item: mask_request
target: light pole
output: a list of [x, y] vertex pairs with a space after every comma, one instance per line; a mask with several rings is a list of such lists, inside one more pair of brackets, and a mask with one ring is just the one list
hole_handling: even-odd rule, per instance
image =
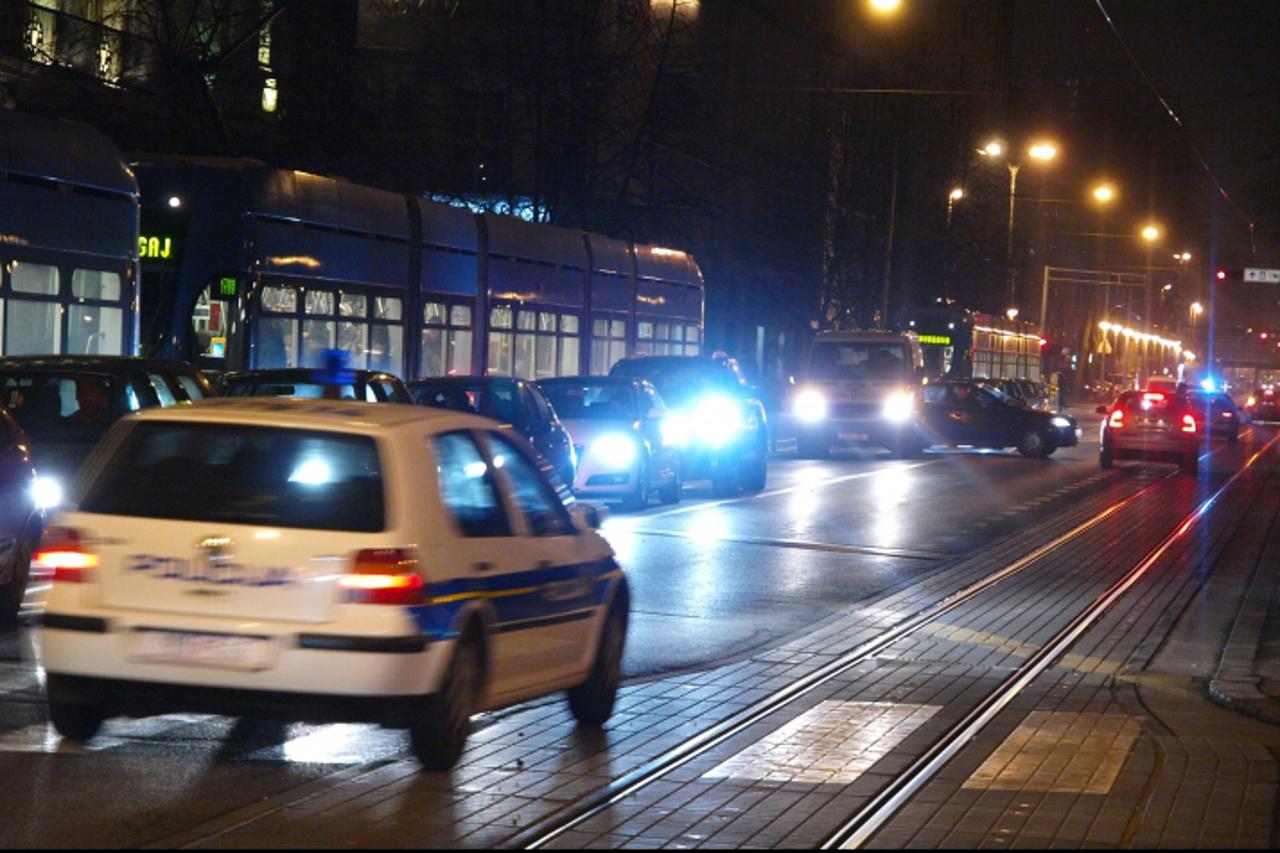
[[[1006, 157], [1005, 162], [1010, 176], [1006, 255], [1006, 268], [1008, 284], [1008, 305], [1013, 308], [1017, 302], [1017, 281], [1013, 257], [1013, 240], [1016, 209], [1016, 192], [1017, 176], [1023, 164], [1014, 162], [1011, 157]], [[1057, 158], [1057, 148], [1055, 144], [1045, 141], [1034, 143], [1027, 151], [1028, 156], [1035, 160], [1047, 162]], [[993, 160], [1006, 155], [1005, 145], [997, 140], [993, 140], [977, 152]]]

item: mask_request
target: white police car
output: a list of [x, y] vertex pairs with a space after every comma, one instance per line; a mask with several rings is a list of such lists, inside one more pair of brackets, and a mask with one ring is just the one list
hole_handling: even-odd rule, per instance
[[271, 716], [302, 721], [367, 721], [408, 728], [415, 754], [427, 768], [449, 768], [462, 753], [472, 714], [565, 688], [578, 721], [599, 726], [610, 716], [619, 681], [628, 615], [628, 585], [588, 506], [565, 508], [521, 438], [485, 419], [451, 411], [398, 405], [248, 398], [211, 400], [183, 408], [143, 412], [116, 425], [85, 465], [72, 507], [47, 531], [37, 559], [55, 573], [40, 636], [51, 720], [65, 738], [87, 741], [110, 715], [142, 716], [179, 711]]

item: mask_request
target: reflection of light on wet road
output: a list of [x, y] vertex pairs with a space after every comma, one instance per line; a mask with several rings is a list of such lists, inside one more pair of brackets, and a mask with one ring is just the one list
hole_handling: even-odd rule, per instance
[[688, 528], [691, 532], [693, 541], [702, 549], [708, 549], [723, 537], [729, 534], [728, 514], [718, 507], [708, 507], [702, 512], [697, 513], [691, 520]]
[[364, 724], [333, 724], [316, 729], [300, 737], [290, 739], [279, 747], [284, 759], [291, 762], [328, 764], [337, 763], [355, 763], [366, 759], [368, 748], [366, 741], [371, 731], [376, 731], [377, 727]]
[[871, 484], [875, 512], [871, 532], [873, 546], [890, 547], [900, 544], [909, 515], [910, 507], [908, 503], [914, 472], [905, 471], [900, 468], [888, 468], [876, 473]]

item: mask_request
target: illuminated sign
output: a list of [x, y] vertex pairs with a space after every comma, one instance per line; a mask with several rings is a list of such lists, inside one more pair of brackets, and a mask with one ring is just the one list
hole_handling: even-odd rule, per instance
[[146, 259], [170, 259], [173, 253], [172, 238], [165, 236], [144, 236], [139, 236], [139, 257]]
[[920, 344], [925, 344], [949, 346], [952, 342], [951, 336], [924, 334], [919, 336], [918, 340]]
[[220, 279], [219, 287], [221, 296], [234, 297], [237, 290], [235, 278], [225, 277]]

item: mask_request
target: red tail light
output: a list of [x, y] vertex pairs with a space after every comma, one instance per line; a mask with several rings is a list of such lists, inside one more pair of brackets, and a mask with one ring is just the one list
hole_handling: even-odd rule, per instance
[[1184, 414], [1182, 420], [1182, 432], [1187, 433], [1194, 433], [1197, 429], [1197, 425], [1194, 417], [1190, 414]]
[[33, 563], [38, 563], [45, 572], [51, 571], [55, 582], [83, 583], [93, 580], [93, 571], [99, 564], [99, 557], [85, 547], [81, 534], [75, 529], [55, 526], [46, 530], [42, 538], [41, 546], [33, 558]]
[[1166, 398], [1165, 394], [1161, 392], [1147, 392], [1143, 394], [1143, 401], [1150, 403], [1163, 402]]
[[348, 602], [356, 603], [400, 605], [417, 605], [425, 602], [427, 591], [426, 585], [418, 570], [419, 561], [412, 549], [392, 548], [361, 550], [355, 554], [351, 573], [339, 578], [339, 585], [346, 591]]
[[1120, 429], [1124, 427], [1124, 412], [1119, 409], [1114, 409], [1109, 416], [1108, 425], [1108, 429]]

